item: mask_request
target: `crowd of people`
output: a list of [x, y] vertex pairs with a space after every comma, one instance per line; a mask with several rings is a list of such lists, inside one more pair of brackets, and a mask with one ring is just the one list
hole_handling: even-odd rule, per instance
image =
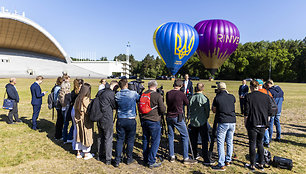
[[[181, 139], [183, 159], [183, 164], [196, 164], [199, 156], [198, 151], [198, 141], [200, 135], [202, 147], [202, 156], [204, 160], [204, 165], [211, 166], [213, 170], [224, 171], [232, 162], [234, 133], [236, 124], [235, 97], [227, 91], [226, 83], [222, 82], [218, 83], [216, 94], [210, 107], [210, 100], [204, 95], [204, 83], [197, 83], [194, 89], [187, 73], [184, 80], [174, 80], [173, 89], [167, 92], [165, 97], [167, 108], [164, 103], [164, 97], [158, 90], [157, 80], [148, 81], [148, 90], [139, 92], [130, 89], [128, 81], [125, 77], [119, 81], [113, 80], [109, 83], [102, 79], [99, 90], [93, 100], [91, 93], [91, 85], [78, 78], [73, 81], [73, 89], [71, 92], [70, 78], [67, 74], [57, 78], [55, 86], [51, 90], [54, 106], [57, 112], [57, 118], [55, 128], [55, 139], [71, 144], [76, 153], [76, 158], [91, 159], [93, 155], [91, 149], [93, 142], [93, 132], [94, 122], [96, 120], [99, 134], [98, 143], [98, 159], [108, 165], [112, 164], [112, 157], [114, 125], [116, 119], [116, 144], [113, 165], [117, 168], [123, 160], [128, 164], [134, 163], [133, 152], [137, 124], [136, 120], [138, 108], [142, 132], [143, 162], [150, 168], [155, 168], [163, 165], [156, 159], [161, 140], [162, 120], [166, 120], [168, 157], [170, 162], [176, 162], [174, 147], [174, 127], [178, 131]], [[277, 132], [276, 141], [280, 141], [281, 136], [280, 119], [282, 103], [284, 99], [284, 91], [270, 79], [264, 83], [260, 78], [250, 82], [250, 92], [245, 80], [243, 80], [238, 92], [240, 102], [241, 112], [244, 118], [249, 140], [250, 163], [245, 166], [253, 171], [257, 168], [263, 171], [264, 165], [264, 146], [268, 148], [272, 139], [273, 127], [275, 123]], [[30, 88], [32, 96], [31, 103], [33, 107], [32, 126], [33, 131], [38, 129], [37, 122], [42, 103], [42, 98], [48, 92], [42, 92], [40, 86], [43, 81], [43, 76], [38, 76]], [[12, 77], [6, 87], [8, 98], [15, 101], [13, 109], [8, 114], [10, 124], [14, 123], [13, 116], [16, 122], [20, 122], [17, 106], [19, 99], [18, 93], [15, 87], [16, 79]], [[208, 143], [216, 137], [217, 143], [218, 160], [216, 166], [208, 149]], [[211, 128], [208, 119], [211, 111], [215, 113], [214, 126], [211, 136], [209, 132]], [[277, 104], [277, 113], [273, 115], [271, 100]], [[70, 120], [73, 124], [68, 131]], [[257, 147], [258, 160], [255, 160]], [[226, 142], [226, 153], [224, 146]]]

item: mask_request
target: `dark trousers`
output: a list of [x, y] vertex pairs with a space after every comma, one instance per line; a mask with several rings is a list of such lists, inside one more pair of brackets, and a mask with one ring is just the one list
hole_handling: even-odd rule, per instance
[[98, 150], [99, 158], [101, 161], [105, 159], [107, 161], [111, 161], [112, 157], [112, 150], [113, 142], [112, 144], [113, 138], [113, 123], [112, 121], [108, 123], [100, 121], [97, 122], [97, 123], [99, 135], [98, 142]]
[[66, 142], [68, 140], [72, 140], [73, 138], [73, 132], [74, 128], [73, 124], [70, 128], [69, 133], [68, 132], [69, 122], [72, 121], [71, 115], [71, 111], [72, 107], [70, 110], [70, 108], [64, 111], [62, 111], [62, 113], [64, 120], [64, 125], [62, 131], [63, 141]]
[[134, 119], [119, 118], [117, 121], [116, 128], [117, 136], [117, 140], [115, 156], [115, 161], [118, 165], [119, 164], [121, 160], [121, 156], [124, 142], [126, 140], [127, 147], [126, 150], [127, 161], [130, 162], [133, 160], [132, 154], [133, 150], [134, 143], [135, 139], [136, 131], [136, 120]]
[[55, 138], [58, 139], [62, 138], [62, 132], [63, 128], [64, 120], [62, 113], [61, 108], [57, 109], [56, 108], [57, 114], [57, 119], [55, 129]]
[[258, 150], [259, 164], [264, 164], [264, 154], [263, 139], [265, 132], [265, 128], [249, 128], [248, 131], [249, 141], [249, 145], [250, 163], [251, 165], [255, 165], [256, 151], [256, 146]]
[[161, 135], [161, 126], [159, 121], [155, 122], [156, 121], [144, 120], [142, 121], [143, 137], [143, 156], [145, 163], [147, 163], [150, 165], [154, 164], [156, 161], [156, 155], [159, 147]]
[[202, 142], [202, 156], [204, 160], [204, 162], [209, 162], [208, 151], [208, 142], [209, 138], [208, 129], [208, 124], [206, 123], [199, 127], [197, 127], [189, 126], [190, 130], [190, 139], [193, 151], [194, 157], [195, 158], [196, 158], [198, 145], [198, 135], [200, 134]]
[[239, 98], [240, 104], [241, 113], [244, 114], [244, 108], [245, 102], [245, 98]]
[[33, 110], [32, 123], [32, 129], [36, 130], [37, 128], [37, 120], [41, 109], [41, 105], [31, 105], [33, 106]]
[[8, 120], [9, 125], [11, 122], [12, 124], [14, 120], [13, 119], [13, 115], [16, 122], [20, 121], [20, 119], [18, 117], [18, 106], [17, 102], [14, 102], [13, 109], [9, 111], [8, 116], [9, 122]]

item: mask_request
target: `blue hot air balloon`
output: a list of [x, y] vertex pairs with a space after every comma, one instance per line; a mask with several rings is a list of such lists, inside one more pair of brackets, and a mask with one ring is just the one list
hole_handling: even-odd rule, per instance
[[197, 49], [199, 42], [199, 37], [197, 31], [191, 26], [187, 24], [176, 22], [170, 22], [161, 25], [155, 30], [153, 38], [154, 45], [159, 55], [162, 59], [166, 66], [170, 71], [172, 75], [175, 75], [178, 71], [194, 53]]

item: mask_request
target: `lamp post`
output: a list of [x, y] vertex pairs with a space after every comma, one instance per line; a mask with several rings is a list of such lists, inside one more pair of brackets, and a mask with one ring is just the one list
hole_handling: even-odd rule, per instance
[[271, 68], [272, 60], [270, 56], [270, 61], [269, 74], [269, 79], [271, 79]]

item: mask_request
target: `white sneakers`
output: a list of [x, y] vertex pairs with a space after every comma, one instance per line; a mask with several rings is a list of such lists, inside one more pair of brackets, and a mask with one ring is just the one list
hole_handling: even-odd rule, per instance
[[94, 154], [90, 153], [86, 153], [84, 157], [84, 160], [86, 160], [90, 159], [94, 157]]

